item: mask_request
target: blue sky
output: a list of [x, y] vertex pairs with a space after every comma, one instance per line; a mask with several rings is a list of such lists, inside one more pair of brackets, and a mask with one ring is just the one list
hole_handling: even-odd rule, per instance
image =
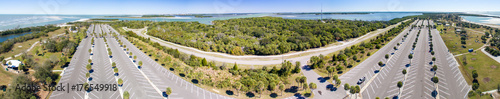
[[173, 14], [196, 13], [249, 13], [272, 12], [319, 12], [322, 4], [324, 12], [348, 12], [371, 11], [445, 11], [460, 12], [483, 11], [500, 11], [500, 6], [495, 4], [500, 4], [500, 0], [0, 0], [0, 14], [102, 14]]

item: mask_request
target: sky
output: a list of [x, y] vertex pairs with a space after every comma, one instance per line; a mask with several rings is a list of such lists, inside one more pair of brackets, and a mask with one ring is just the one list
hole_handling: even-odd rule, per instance
[[287, 12], [320, 12], [322, 8], [324, 12], [356, 12], [371, 11], [388, 12], [392, 11], [396, 12], [401, 11], [450, 12], [465, 12], [488, 11], [500, 11], [500, 0], [0, 0], [0, 14], [68, 14], [91, 15], [119, 15], [128, 14], [132, 15], [155, 14], [182, 14], [205, 13], [264, 13]]

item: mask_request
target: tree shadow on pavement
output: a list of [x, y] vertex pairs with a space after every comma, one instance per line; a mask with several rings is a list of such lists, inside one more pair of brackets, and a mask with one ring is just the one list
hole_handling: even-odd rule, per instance
[[285, 89], [285, 92], [294, 93], [296, 93], [298, 91], [298, 87], [296, 86], [292, 86], [289, 88]]
[[312, 68], [309, 67], [309, 65], [306, 65], [302, 67], [303, 70], [310, 71]]

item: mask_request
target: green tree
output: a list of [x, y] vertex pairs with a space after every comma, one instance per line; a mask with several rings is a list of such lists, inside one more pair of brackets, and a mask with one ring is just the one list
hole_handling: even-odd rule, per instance
[[203, 58], [201, 63], [202, 63], [203, 66], [208, 66], [208, 63], [206, 59], [204, 58]]
[[302, 90], [307, 90], [308, 86], [308, 84], [307, 83], [303, 83], [303, 84], [302, 88], [303, 86]]
[[337, 87], [338, 86], [341, 84], [341, 80], [340, 79], [336, 79], [335, 83]]
[[438, 68], [437, 65], [433, 65], [432, 69], [435, 73], [436, 72]]
[[293, 69], [294, 73], [300, 73], [301, 72], [300, 65], [301, 67], [301, 63], [298, 61], [296, 61], [294, 71]]
[[115, 68], [113, 69], [114, 73], [118, 73], [118, 71], [119, 73], [118, 68]]
[[129, 92], [128, 91], [124, 91], [123, 94], [123, 98], [125, 99], [129, 99]]
[[235, 83], [234, 87], [237, 91], [238, 94], [236, 95], [239, 96], [239, 92], [243, 85], [242, 83], [238, 81], [238, 82]]
[[93, 67], [89, 64], [87, 64], [86, 68], [87, 70], [91, 70], [92, 68]]
[[403, 84], [400, 80], [397, 84], [397, 87], [400, 88], [404, 85]]
[[348, 83], [345, 83], [344, 86], [344, 88], [346, 91], [349, 90], [350, 87]]
[[383, 65], [382, 61], [379, 61], [378, 64], [380, 68], [381, 69]]
[[434, 83], [438, 83], [439, 81], [438, 77], [433, 77], [432, 80]]
[[167, 87], [165, 92], [168, 96], [169, 95], [172, 93], [172, 89], [169, 87]]
[[269, 90], [274, 91], [276, 88], [276, 83], [274, 82], [270, 82], [269, 85]]
[[142, 60], [141, 62], [140, 60], [138, 64], [140, 65], [138, 66], [140, 66], [144, 65], [143, 64]]
[[309, 86], [312, 90], [316, 89], [317, 87], [318, 86], [314, 83], [310, 83]]
[[478, 76], [478, 74], [476, 70], [473, 70], [472, 72], [472, 76], [475, 80]]
[[[39, 50], [37, 50], [39, 49], [35, 50], [35, 53], [38, 57], [39, 53]], [[2, 57], [3, 57], [3, 56], [2, 55]], [[3, 60], [3, 59], [2, 58], [2, 60]]]
[[45, 79], [46, 85], [50, 85], [51, 84], [53, 80], [49, 77], [48, 77]]
[[265, 86], [263, 82], [261, 81], [260, 80], [257, 84], [257, 88], [259, 88], [260, 98], [262, 96], [262, 92]]
[[120, 86], [121, 85], [123, 84], [123, 81], [120, 77], [117, 82]]
[[7, 89], [3, 94], [3, 97], [1, 98], [10, 99], [27, 99], [33, 96], [35, 96], [35, 93], [33, 91], [25, 90], [16, 90], [16, 89], [15, 85], [16, 87], [19, 83], [19, 85], [23, 85], [28, 84], [28, 85], [35, 84], [37, 84], [31, 80], [30, 79], [31, 77], [27, 75], [23, 74], [18, 74], [20, 75], [13, 76], [11, 83]]
[[385, 59], [388, 59], [389, 58], [389, 54], [386, 54], [385, 57]]
[[235, 63], [232, 69], [236, 71], [239, 70], [238, 65]]
[[330, 66], [329, 65], [326, 69], [328, 72], [328, 76], [331, 77], [331, 75], [332, 75], [334, 71], [334, 67]]
[[281, 83], [279, 86], [280, 92], [281, 90], [281, 96], [282, 94], [282, 93], [285, 89], [285, 85]]
[[404, 75], [407, 74], [407, 70], [405, 69], [403, 69], [402, 72]]
[[473, 83], [472, 88], [473, 90], [477, 90], [479, 88], [479, 84], [477, 83]]
[[302, 84], [306, 83], [307, 78], [305, 76], [301, 76], [299, 80], [300, 83]]

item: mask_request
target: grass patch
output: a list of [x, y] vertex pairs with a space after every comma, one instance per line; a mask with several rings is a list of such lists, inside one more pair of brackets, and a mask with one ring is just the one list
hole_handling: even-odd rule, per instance
[[[63, 34], [66, 29], [62, 28], [55, 31], [51, 32], [50, 33], [49, 31], [48, 36], [44, 36], [39, 38], [34, 39], [25, 41], [23, 42], [14, 44], [12, 50], [8, 52], [4, 53], [3, 52], [1, 56], [4, 56], [5, 58], [10, 57], [14, 55], [18, 54], [25, 51], [31, 47], [32, 45], [33, 44], [41, 39], [46, 39], [55, 35]], [[39, 46], [40, 43], [39, 43], [35, 46]]]
[[485, 44], [481, 42], [481, 36], [484, 35], [476, 32], [471, 31], [467, 31], [467, 33], [466, 33], [468, 36], [466, 42], [465, 47], [461, 46], [464, 44], [461, 44], [461, 38], [460, 34], [455, 32], [455, 29], [457, 28], [451, 27], [443, 27], [442, 25], [438, 25], [438, 30], [440, 30], [439, 28], [445, 29], [440, 34], [447, 47], [451, 53], [455, 55], [468, 52], [468, 49], [472, 48], [475, 50], [479, 48]]
[[[472, 75], [472, 70], [476, 70], [478, 74], [479, 75], [477, 79], [480, 85], [479, 90], [484, 91], [492, 90], [497, 88], [498, 84], [500, 84], [500, 73], [500, 68], [499, 70], [500, 63], [499, 63], [492, 59], [484, 53], [482, 51], [472, 52], [478, 54], [470, 54], [464, 55], [457, 57], [456, 58], [460, 65], [460, 69], [466, 80], [469, 85], [471, 85], [473, 80]], [[467, 63], [465, 66], [464, 61], [464, 57], [466, 57], [466, 61]], [[476, 60], [472, 60], [472, 58], [476, 58]]]

